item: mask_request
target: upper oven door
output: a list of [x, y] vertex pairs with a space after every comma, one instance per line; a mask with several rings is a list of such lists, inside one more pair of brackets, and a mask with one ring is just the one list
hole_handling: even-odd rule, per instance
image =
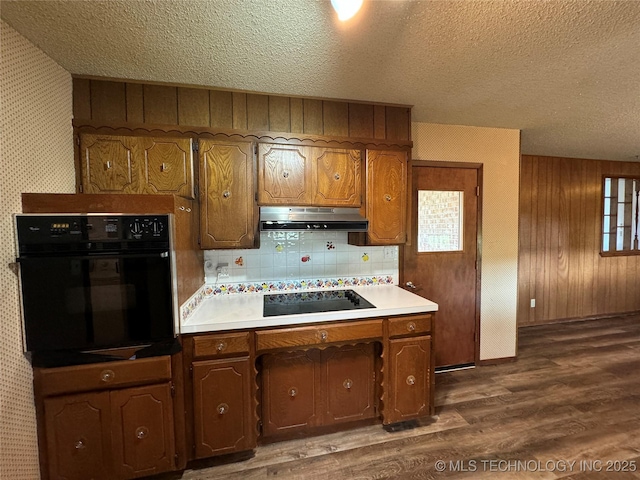
[[45, 351], [71, 349], [80, 349], [84, 350], [142, 344], [168, 339], [173, 336], [173, 316], [170, 257], [166, 250], [152, 253], [83, 255], [23, 257], [19, 259], [22, 291], [25, 343], [26, 351]]

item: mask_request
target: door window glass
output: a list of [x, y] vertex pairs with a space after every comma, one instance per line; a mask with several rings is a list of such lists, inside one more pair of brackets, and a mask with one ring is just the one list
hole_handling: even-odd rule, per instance
[[418, 252], [436, 252], [463, 251], [463, 209], [464, 191], [442, 191], [418, 190], [418, 209], [417, 248]]

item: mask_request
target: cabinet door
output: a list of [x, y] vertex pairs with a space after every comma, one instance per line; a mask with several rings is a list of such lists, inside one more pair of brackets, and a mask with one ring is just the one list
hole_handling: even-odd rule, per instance
[[144, 145], [143, 153], [144, 158], [143, 162], [145, 189], [143, 193], [164, 194], [174, 194], [194, 199], [192, 140], [188, 138], [154, 138], [140, 137], [139, 139]]
[[386, 389], [387, 404], [383, 415], [385, 424], [407, 420], [430, 414], [430, 378], [432, 374], [431, 369], [431, 336], [422, 336], [395, 340], [389, 340], [389, 349], [387, 358], [389, 377]]
[[50, 479], [84, 480], [89, 478], [94, 479], [111, 479], [110, 456], [111, 446], [109, 425], [110, 421], [109, 398], [108, 392], [101, 393], [90, 393], [49, 398], [44, 400], [44, 411], [46, 430], [46, 439]]
[[361, 203], [361, 150], [352, 150], [332, 148], [312, 148], [312, 183], [314, 191], [313, 201], [314, 205], [323, 206], [342, 206], [359, 207]]
[[326, 408], [324, 424], [334, 424], [370, 418], [375, 417], [375, 366], [374, 362], [375, 352], [373, 343], [364, 345], [348, 346], [340, 348], [331, 348], [324, 351], [322, 363], [327, 386], [325, 390], [326, 398], [325, 402]]
[[161, 473], [174, 469], [175, 458], [173, 408], [170, 383], [119, 390], [110, 392], [113, 453], [115, 473], [118, 478], [133, 478]]
[[255, 246], [255, 237], [257, 229], [257, 208], [254, 197], [253, 149], [251, 142], [226, 142], [210, 140], [200, 140], [199, 151], [200, 162], [201, 248], [250, 248]]
[[262, 205], [310, 205], [312, 200], [311, 183], [311, 171], [310, 148], [303, 146], [268, 144], [259, 144], [258, 171], [258, 202]]
[[140, 188], [140, 183], [135, 158], [139, 153], [139, 146], [136, 142], [135, 137], [83, 134], [80, 137], [81, 164], [83, 188], [83, 193], [137, 193]]
[[193, 362], [193, 380], [195, 439], [195, 454], [197, 458], [252, 449], [256, 446], [256, 422], [251, 384], [253, 376], [249, 357], [243, 357], [234, 359]]
[[399, 244], [406, 242], [406, 224], [407, 154], [403, 151], [379, 151], [367, 150], [367, 170], [366, 215], [369, 221], [368, 240], [371, 245]]
[[320, 366], [320, 352], [316, 350], [277, 354], [268, 354], [263, 356], [262, 385], [262, 410], [263, 434], [266, 436], [304, 430], [321, 424], [320, 411], [318, 407], [320, 396], [321, 381]]

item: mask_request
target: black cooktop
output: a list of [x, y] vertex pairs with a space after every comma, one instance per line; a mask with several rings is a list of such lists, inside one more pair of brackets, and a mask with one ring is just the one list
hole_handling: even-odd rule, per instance
[[322, 312], [374, 308], [376, 307], [352, 290], [330, 290], [328, 291], [296, 292], [272, 294], [266, 294], [264, 297], [264, 307], [263, 314], [265, 317], [270, 316], [289, 315]]

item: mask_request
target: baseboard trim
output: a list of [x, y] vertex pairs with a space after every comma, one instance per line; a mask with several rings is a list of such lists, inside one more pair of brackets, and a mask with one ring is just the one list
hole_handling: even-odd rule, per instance
[[517, 356], [512, 356], [508, 357], [504, 357], [492, 359], [479, 360], [478, 363], [479, 366], [483, 366], [496, 365], [508, 363], [512, 363], [517, 361]]
[[517, 328], [523, 328], [547, 325], [562, 323], [581, 322], [581, 321], [598, 320], [610, 318], [631, 316], [636, 315], [640, 315], [640, 311], [629, 311], [631, 312], [610, 313], [581, 317], [573, 317], [557, 319], [553, 319], [532, 323], [527, 323], [519, 324]]

